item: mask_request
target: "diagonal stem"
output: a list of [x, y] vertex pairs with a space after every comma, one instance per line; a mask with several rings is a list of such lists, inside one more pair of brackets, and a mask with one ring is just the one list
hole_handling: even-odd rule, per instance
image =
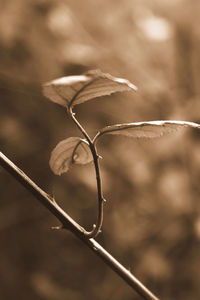
[[7, 171], [19, 182], [31, 193], [55, 216], [59, 219], [62, 224], [62, 227], [68, 229], [87, 246], [98, 256], [115, 272], [134, 290], [144, 299], [149, 300], [160, 300], [149, 290], [129, 271], [113, 257], [97, 242], [92, 238], [88, 239], [88, 238], [84, 233], [84, 229], [77, 223], [55, 203], [51, 197], [34, 183], [30, 178], [11, 161], [0, 151], [0, 165]]
[[78, 121], [76, 118], [71, 106], [70, 106], [68, 111], [71, 118], [88, 142], [93, 158], [94, 165], [96, 176], [97, 187], [98, 205], [98, 211], [96, 224], [93, 225], [93, 229], [89, 232], [85, 231], [85, 235], [89, 238], [93, 238], [97, 236], [101, 231], [101, 229], [103, 221], [103, 205], [105, 201], [105, 200], [102, 193], [102, 188], [100, 171], [99, 164], [99, 156], [98, 156], [96, 148], [93, 142], [90, 137], [82, 126]]

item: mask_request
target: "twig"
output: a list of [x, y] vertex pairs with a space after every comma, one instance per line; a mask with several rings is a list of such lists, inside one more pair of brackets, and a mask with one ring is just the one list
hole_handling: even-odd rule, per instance
[[11, 161], [0, 151], [0, 165], [6, 170], [18, 181], [30, 192], [55, 216], [59, 219], [62, 224], [62, 227], [68, 229], [86, 245], [97, 255], [130, 286], [144, 299], [151, 300], [160, 300], [152, 293], [135, 277], [122, 265], [114, 258], [97, 242], [92, 238], [88, 239], [88, 238], [84, 233], [84, 229], [59, 207], [53, 198], [36, 185], [30, 178]]
[[85, 231], [85, 235], [89, 238], [93, 238], [97, 236], [100, 233], [103, 221], [103, 205], [105, 201], [105, 200], [102, 193], [102, 188], [100, 172], [99, 165], [99, 157], [94, 143], [91, 139], [90, 137], [82, 126], [78, 121], [75, 116], [75, 115], [72, 110], [72, 107], [69, 107], [69, 114], [71, 118], [88, 142], [93, 158], [94, 165], [96, 176], [97, 187], [98, 207], [98, 211], [96, 224], [93, 225], [93, 230], [90, 232]]

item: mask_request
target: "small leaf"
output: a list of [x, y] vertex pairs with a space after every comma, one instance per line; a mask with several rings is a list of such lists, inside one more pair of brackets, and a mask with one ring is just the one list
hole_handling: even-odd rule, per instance
[[91, 99], [102, 96], [109, 95], [116, 92], [120, 92], [133, 90], [137, 90], [136, 86], [129, 82], [128, 80], [114, 77], [109, 74], [102, 73], [100, 70], [93, 70], [88, 72], [83, 75], [77, 76], [70, 76], [64, 77], [50, 81], [43, 85], [43, 94], [52, 101], [66, 107], [71, 106], [82, 103]]
[[86, 164], [92, 161], [92, 155], [89, 147], [86, 140], [84, 140], [78, 137], [70, 137], [58, 143], [58, 144], [54, 149], [51, 154], [50, 160], [49, 163], [52, 170], [56, 175], [60, 175], [63, 173], [67, 172], [69, 168], [72, 164]]
[[98, 134], [96, 135], [95, 139], [104, 134], [118, 134], [127, 136], [131, 137], [142, 138], [153, 138], [162, 136], [169, 133], [173, 132], [182, 127], [185, 127], [200, 128], [200, 124], [195, 123], [191, 122], [181, 121], [174, 121], [169, 120], [165, 121], [158, 121], [140, 122], [132, 123], [118, 124], [110, 126], [108, 126], [100, 130]]

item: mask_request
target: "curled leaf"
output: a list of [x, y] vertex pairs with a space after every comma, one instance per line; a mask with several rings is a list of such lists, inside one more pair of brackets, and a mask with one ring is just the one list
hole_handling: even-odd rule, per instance
[[95, 139], [104, 134], [115, 134], [127, 136], [137, 138], [152, 138], [159, 137], [164, 135], [175, 131], [180, 128], [185, 127], [200, 128], [200, 124], [195, 123], [191, 122], [181, 121], [174, 121], [168, 120], [166, 121], [155, 121], [141, 122], [129, 123], [119, 124], [108, 126], [100, 130], [96, 136]]
[[57, 175], [61, 175], [63, 173], [67, 172], [69, 168], [72, 164], [86, 164], [92, 161], [92, 155], [89, 147], [86, 140], [84, 140], [78, 137], [70, 137], [58, 143], [56, 147], [53, 150], [51, 154], [50, 160], [49, 162], [51, 170]]
[[43, 94], [52, 101], [61, 105], [67, 107], [82, 103], [91, 99], [102, 96], [109, 95], [113, 93], [133, 90], [137, 90], [136, 86], [129, 82], [128, 80], [114, 77], [109, 74], [102, 73], [100, 70], [93, 70], [88, 72], [83, 75], [77, 76], [70, 76], [64, 77], [50, 81], [43, 85]]

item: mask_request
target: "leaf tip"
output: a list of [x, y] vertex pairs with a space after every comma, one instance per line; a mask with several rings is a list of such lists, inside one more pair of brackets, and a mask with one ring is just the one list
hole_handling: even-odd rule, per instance
[[49, 164], [50, 167], [52, 171], [55, 175], [61, 175], [64, 173], [66, 173], [73, 164], [86, 164], [92, 161], [92, 155], [89, 147], [87, 141], [84, 140], [78, 137], [70, 137], [58, 143], [57, 145], [53, 150], [50, 157]]

